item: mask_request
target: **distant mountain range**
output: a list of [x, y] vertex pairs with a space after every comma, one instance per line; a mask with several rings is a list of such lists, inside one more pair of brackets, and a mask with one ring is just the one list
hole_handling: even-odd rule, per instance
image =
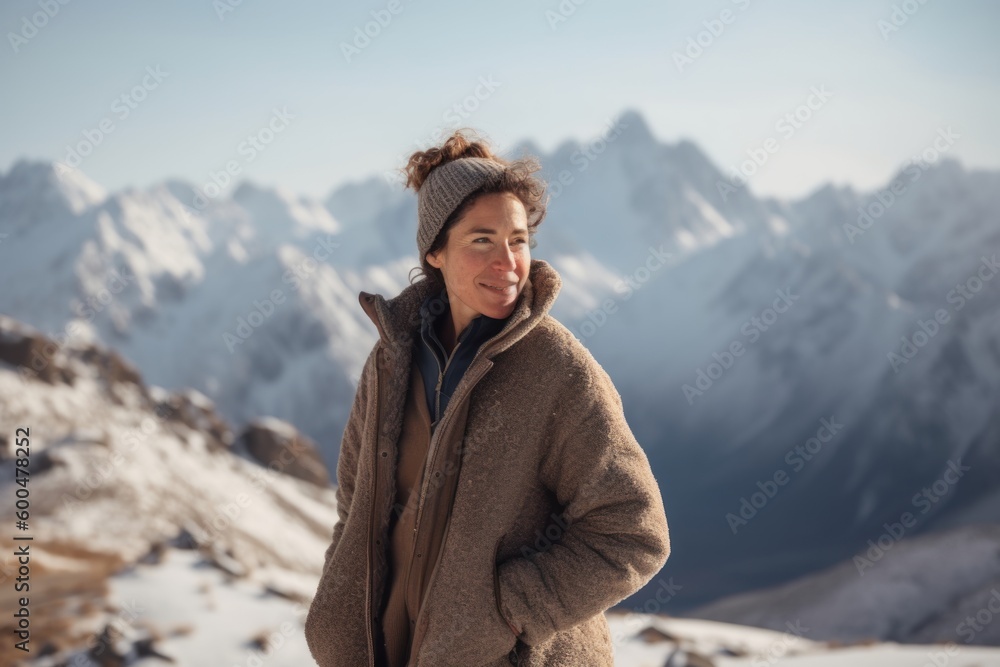
[[[852, 559], [910, 512], [903, 539], [977, 523], [1000, 523], [1000, 282], [995, 253], [1000, 252], [1000, 172], [966, 170], [954, 159], [907, 166], [874, 193], [825, 185], [799, 201], [756, 198], [748, 188], [726, 189], [727, 177], [691, 141], [658, 142], [638, 113], [626, 110], [605, 142], [565, 142], [548, 155], [526, 141], [507, 154], [538, 154], [554, 194], [533, 255], [550, 261], [565, 281], [553, 314], [578, 335], [613, 377], [664, 494], [674, 550], [664, 571], [684, 586], [668, 610], [675, 613], [748, 590], [771, 586]], [[0, 312], [32, 325], [53, 338], [101, 342], [133, 362], [148, 383], [171, 390], [191, 387], [203, 393], [238, 427], [263, 414], [289, 421], [318, 443], [323, 461], [333, 471], [357, 375], [377, 335], [356, 301], [359, 290], [396, 295], [416, 261], [414, 194], [379, 176], [337, 188], [323, 201], [245, 182], [201, 207], [194, 186], [174, 180], [146, 190], [106, 191], [80, 173], [55, 164], [21, 160], [0, 178]]]

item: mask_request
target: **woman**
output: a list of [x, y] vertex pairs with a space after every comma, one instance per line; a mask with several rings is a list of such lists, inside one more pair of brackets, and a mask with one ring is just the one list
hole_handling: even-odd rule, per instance
[[595, 667], [613, 664], [613, 649], [604, 611], [645, 585], [665, 563], [671, 548], [661, 496], [647, 459], [625, 420], [620, 396], [607, 374], [580, 342], [549, 313], [562, 281], [550, 264], [529, 257], [536, 229], [545, 215], [545, 185], [533, 175], [539, 164], [531, 157], [509, 163], [458, 130], [440, 146], [410, 156], [406, 184], [418, 191], [418, 250], [424, 277], [391, 299], [361, 291], [358, 299], [380, 335], [367, 360], [344, 434], [338, 465], [338, 517], [317, 591], [304, 626], [309, 648], [320, 667], [486, 667], [506, 665]]

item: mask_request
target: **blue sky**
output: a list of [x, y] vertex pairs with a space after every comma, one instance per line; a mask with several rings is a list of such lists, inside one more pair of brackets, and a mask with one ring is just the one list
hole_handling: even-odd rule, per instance
[[[883, 186], [900, 164], [932, 144], [939, 128], [951, 126], [959, 137], [947, 151], [968, 167], [1000, 168], [1000, 131], [994, 117], [1000, 106], [1000, 51], [995, 38], [1000, 4], [986, 1], [726, 0], [654, 3], [604, 0], [483, 3], [400, 0], [354, 3], [245, 0], [70, 2], [20, 0], [2, 3], [0, 61], [3, 91], [0, 169], [5, 171], [19, 158], [65, 160], [68, 146], [102, 136], [79, 168], [106, 187], [146, 186], [176, 176], [201, 186], [235, 160], [242, 178], [321, 196], [335, 186], [400, 166], [400, 159], [452, 124], [449, 108], [476, 92], [482, 80], [494, 81], [462, 123], [479, 128], [503, 149], [527, 137], [548, 151], [567, 139], [590, 141], [625, 108], [641, 112], [660, 141], [692, 138], [725, 173], [773, 136], [779, 146], [748, 182], [755, 194], [798, 197], [829, 181], [868, 189]], [[789, 137], [776, 131], [778, 120], [807, 101], [811, 89], [824, 86], [830, 94]], [[349, 62], [341, 50], [379, 12], [392, 18]], [[276, 108], [292, 115], [258, 152], [242, 142], [269, 126]], [[704, 49], [680, 69], [674, 57], [701, 33]], [[906, 5], [912, 11], [898, 29], [884, 35], [878, 24]], [[59, 10], [34, 32], [23, 24], [50, 2]], [[166, 75], [157, 81], [146, 73], [157, 67]], [[715, 36], [703, 24], [717, 18]]]

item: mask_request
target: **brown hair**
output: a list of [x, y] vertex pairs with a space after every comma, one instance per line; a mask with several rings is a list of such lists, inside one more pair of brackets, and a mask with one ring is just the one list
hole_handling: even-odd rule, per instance
[[[525, 208], [528, 218], [529, 248], [534, 248], [537, 244], [534, 238], [537, 228], [546, 215], [549, 198], [546, 193], [546, 182], [533, 174], [541, 169], [539, 161], [534, 156], [524, 156], [511, 162], [496, 155], [485, 140], [478, 137], [476, 132], [470, 128], [456, 129], [440, 146], [412, 153], [403, 171], [406, 177], [405, 186], [418, 191], [432, 170], [441, 165], [460, 158], [473, 157], [490, 159], [507, 167], [502, 178], [497, 182], [486, 185], [468, 195], [450, 215], [427, 252], [434, 253], [446, 245], [450, 229], [461, 219], [482, 195], [507, 192], [516, 195]], [[440, 270], [430, 265], [425, 256], [420, 258], [419, 274], [443, 287], [444, 281]], [[467, 132], [473, 134], [472, 138], [465, 136]]]

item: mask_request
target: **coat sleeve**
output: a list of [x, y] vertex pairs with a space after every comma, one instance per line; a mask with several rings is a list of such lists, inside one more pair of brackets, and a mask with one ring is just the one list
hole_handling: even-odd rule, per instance
[[338, 519], [332, 530], [332, 540], [325, 553], [324, 562], [324, 572], [329, 564], [342, 535], [351, 507], [362, 441], [362, 434], [368, 402], [368, 398], [378, 344], [376, 344], [365, 363], [342, 439], [337, 468], [337, 485], [336, 495]]
[[587, 351], [589, 363], [571, 371], [550, 421], [550, 443], [540, 467], [541, 481], [553, 492], [564, 509], [562, 534], [548, 548], [506, 561], [497, 566], [502, 614], [525, 644], [539, 644], [558, 632], [601, 613], [643, 587], [664, 565], [670, 553], [668, 526], [660, 492], [646, 456], [625, 420], [621, 398], [607, 373]]

